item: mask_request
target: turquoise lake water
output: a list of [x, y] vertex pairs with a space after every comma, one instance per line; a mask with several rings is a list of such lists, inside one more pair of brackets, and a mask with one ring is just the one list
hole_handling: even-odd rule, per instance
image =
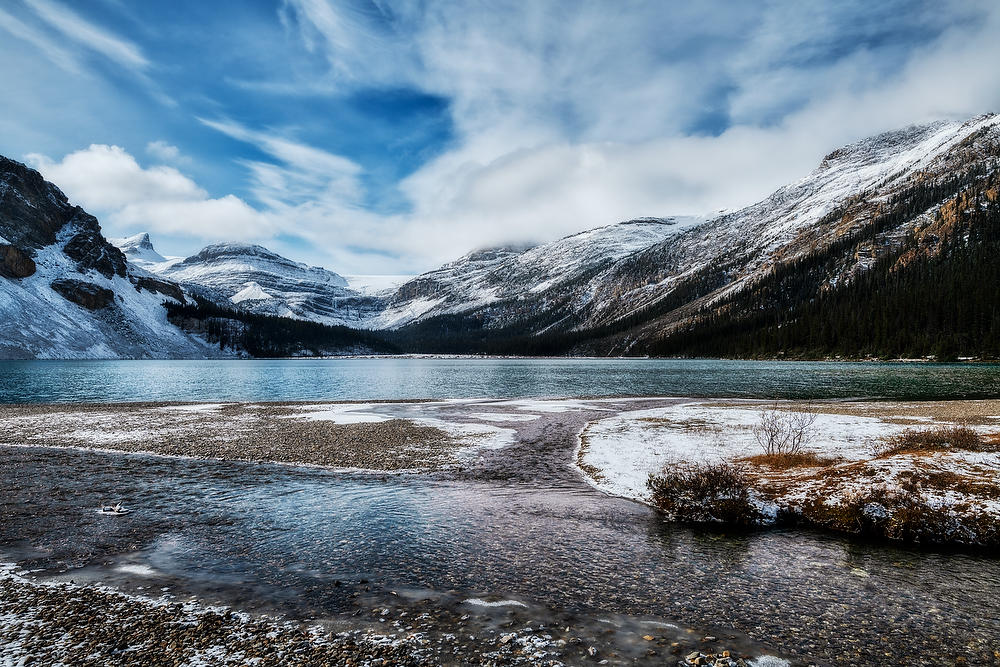
[[902, 399], [986, 398], [1000, 396], [1000, 364], [975, 364], [790, 362], [705, 360], [581, 359], [482, 359], [386, 358], [378, 359], [277, 360], [91, 361], [0, 361], [0, 402], [173, 401], [229, 400], [324, 400], [629, 395], [790, 398], [829, 398], [878, 397]]

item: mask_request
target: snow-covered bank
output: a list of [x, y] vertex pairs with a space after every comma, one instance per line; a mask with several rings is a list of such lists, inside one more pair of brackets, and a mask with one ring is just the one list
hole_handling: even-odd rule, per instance
[[[765, 523], [791, 518], [840, 530], [853, 520], [863, 524], [896, 521], [894, 511], [921, 514], [928, 523], [927, 534], [911, 536], [915, 541], [991, 544], [1000, 538], [1000, 456], [992, 442], [1000, 433], [1000, 412], [996, 401], [965, 401], [954, 403], [826, 403], [807, 406], [792, 403], [764, 404], [754, 401], [693, 401], [661, 408], [625, 412], [589, 423], [582, 432], [575, 462], [589, 483], [602, 491], [648, 503], [652, 501], [647, 481], [664, 469], [692, 469], [704, 464], [735, 463], [745, 471], [752, 484], [751, 496]], [[763, 452], [752, 431], [769, 408], [786, 413], [814, 414], [803, 453], [813, 458], [792, 466], [775, 466], [758, 457]], [[962, 424], [982, 436], [987, 452], [945, 447], [938, 451], [878, 452], [878, 443], [909, 433]], [[889, 536], [904, 539], [914, 526], [887, 529]]]

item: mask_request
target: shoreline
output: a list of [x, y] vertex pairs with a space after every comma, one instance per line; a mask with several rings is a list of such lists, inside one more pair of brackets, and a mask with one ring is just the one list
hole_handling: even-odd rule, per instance
[[[28, 577], [40, 586], [75, 578], [78, 583], [45, 602], [38, 597], [40, 608], [60, 604], [100, 585], [112, 584], [112, 593], [134, 591], [153, 594], [162, 587], [199, 596], [209, 594], [202, 606], [231, 595], [189, 578], [177, 564], [162, 571], [147, 552], [159, 553], [154, 545], [206, 530], [203, 524], [228, 506], [228, 499], [201, 511], [198, 493], [206, 493], [224, 480], [234, 479], [224, 498], [236, 490], [239, 498], [274, 485], [294, 491], [306, 483], [313, 493], [326, 494], [343, 487], [347, 499], [365, 491], [373, 494], [377, 514], [358, 525], [359, 534], [341, 534], [344, 540], [357, 540], [361, 550], [367, 525], [382, 514], [382, 497], [392, 502], [393, 495], [414, 488], [417, 495], [399, 505], [407, 519], [438, 516], [439, 505], [410, 507], [412, 500], [446, 494], [463, 499], [467, 489], [484, 495], [468, 507], [497, 529], [501, 520], [509, 523], [505, 539], [520, 539], [522, 521], [535, 521], [536, 512], [558, 514], [585, 501], [586, 514], [596, 530], [614, 514], [632, 537], [623, 542], [617, 532], [611, 548], [625, 548], [633, 539], [663, 541], [663, 547], [653, 547], [654, 553], [670, 554], [674, 531], [643, 505], [603, 497], [607, 490], [595, 486], [578, 468], [583, 433], [617, 419], [626, 425], [639, 423], [641, 437], [632, 439], [648, 454], [655, 453], [658, 440], [649, 433], [683, 435], [714, 432], [704, 424], [684, 423], [670, 425], [641, 419], [683, 410], [716, 411], [733, 419], [733, 413], [750, 414], [766, 403], [749, 399], [735, 400], [639, 397], [598, 399], [487, 399], [442, 401], [245, 403], [161, 402], [76, 405], [71, 404], [0, 406], [0, 422], [8, 440], [21, 438], [25, 441], [10, 448], [7, 469], [16, 475], [14, 487], [36, 488], [32, 471], [42, 466], [55, 490], [70, 482], [67, 475], [83, 474], [76, 491], [61, 491], [53, 500], [50, 491], [39, 490], [41, 503], [52, 503], [54, 519], [47, 519], [58, 548], [55, 553], [23, 551], [3, 559], [22, 562], [21, 567], [42, 567], [54, 560], [58, 569]], [[355, 638], [363, 627], [374, 627], [377, 635], [394, 634], [397, 621], [406, 662], [387, 648], [356, 648], [356, 639], [305, 638], [301, 623], [287, 635], [295, 641], [318, 642], [323, 646], [342, 646], [367, 660], [381, 657], [397, 664], [418, 664], [424, 649], [438, 651], [426, 664], [449, 664], [445, 657], [463, 650], [473, 664], [483, 655], [483, 664], [547, 664], [548, 659], [567, 664], [588, 664], [594, 660], [588, 649], [595, 648], [597, 660], [609, 658], [612, 664], [662, 664], [681, 660], [695, 650], [714, 655], [730, 649], [735, 656], [788, 655], [809, 662], [816, 643], [791, 652], [788, 637], [770, 649], [772, 633], [761, 631], [760, 619], [775, 612], [752, 614], [739, 625], [740, 614], [723, 621], [732, 611], [722, 615], [712, 605], [715, 593], [704, 589], [695, 574], [685, 598], [674, 583], [665, 599], [657, 602], [662, 592], [649, 591], [644, 603], [660, 610], [655, 617], [630, 621], [619, 619], [615, 639], [602, 639], [603, 621], [610, 613], [548, 610], [536, 606], [544, 598], [509, 582], [467, 588], [457, 582], [442, 585], [441, 590], [406, 593], [395, 588], [393, 576], [377, 589], [364, 565], [347, 565], [354, 572], [345, 579], [335, 565], [326, 581], [331, 594], [343, 597], [359, 615], [339, 617]], [[296, 462], [274, 464], [234, 448], [219, 448], [218, 438], [254, 444], [253, 440], [238, 440], [262, 429], [266, 435], [293, 425], [295, 430], [321, 438], [334, 433], [347, 456], [356, 456], [356, 437], [389, 424], [393, 427], [361, 449], [379, 452], [378, 466], [360, 472], [308, 465], [299, 467]], [[941, 416], [966, 419], [1000, 415], [1000, 401], [884, 402], [825, 401], [812, 404], [831, 413], [847, 411], [852, 419], [881, 420], [885, 417], [925, 424], [924, 417]], [[115, 489], [122, 474], [131, 479], [122, 485], [126, 505], [138, 510], [125, 518], [108, 520], [87, 510], [109, 484]], [[414, 432], [412, 424], [441, 432], [440, 446], [427, 451], [406, 442], [405, 435]], [[803, 538], [815, 554], [814, 538], [808, 529], [797, 531], [772, 531], [777, 539], [752, 537], [751, 542], [795, 544]], [[110, 629], [93, 626], [86, 617], [66, 618], [87, 641], [108, 642]], [[270, 626], [266, 631], [248, 633], [253, 639], [234, 638], [232, 657], [237, 663], [246, 646], [271, 632], [285, 633]], [[332, 509], [327, 528], [337, 534], [339, 522], [348, 520], [354, 500]], [[26, 546], [37, 543], [29, 536], [42, 534], [31, 516], [19, 519]], [[78, 546], [74, 536], [65, 537], [62, 530], [80, 524], [95, 527], [76, 530], [89, 541], [101, 536], [95, 546]], [[124, 612], [120, 605], [95, 593], [91, 605], [107, 610], [108, 618]], [[174, 481], [191, 488], [181, 511], [174, 509]], [[710, 594], [703, 612], [691, 613], [682, 601]], [[190, 452], [206, 446], [215, 457], [191, 459], [175, 453], [183, 446]], [[470, 567], [509, 567], [517, 552], [500, 552], [502, 559]], [[10, 591], [6, 602], [0, 599], [0, 610], [18, 596], [35, 600], [34, 593]], [[860, 582], [865, 563], [852, 563], [847, 576]], [[566, 495], [542, 501], [545, 492], [531, 494], [538, 489], [562, 489]], [[741, 606], [770, 602], [750, 590]], [[225, 620], [210, 620], [235, 636], [243, 632]], [[231, 608], [245, 610], [246, 595], [237, 591]], [[420, 458], [421, 464], [415, 468], [392, 467], [400, 461]], [[137, 460], [132, 456], [148, 449], [159, 449], [150, 460]], [[698, 626], [699, 633], [669, 629], [669, 624]], [[475, 507], [489, 497], [497, 504], [484, 511]], [[838, 540], [833, 547], [850, 553], [849, 540]], [[837, 555], [827, 565], [839, 570], [845, 556]], [[44, 520], [47, 505], [28, 506]], [[414, 622], [421, 613], [431, 613], [423, 628]], [[179, 645], [186, 650], [200, 650], [186, 638]], [[538, 566], [530, 561], [533, 550], [525, 551], [529, 572]], [[410, 641], [409, 634], [418, 633], [428, 644]], [[571, 534], [580, 528], [570, 509]], [[102, 536], [98, 525], [122, 534]], [[585, 603], [601, 610], [604, 604], [599, 598]], [[736, 555], [733, 562], [754, 561], [749, 555]], [[89, 482], [88, 475], [101, 474], [105, 482]], [[332, 540], [329, 554], [345, 549]], [[58, 626], [44, 636], [56, 642]], [[838, 656], [852, 649], [840, 641]], [[16, 492], [7, 505], [16, 508], [19, 501]], [[809, 616], [799, 601], [798, 618]], [[170, 619], [165, 628], [182, 622], [179, 617]], [[223, 526], [229, 525], [229, 514], [222, 514]], [[455, 565], [461, 573], [467, 568], [460, 561]], [[159, 484], [152, 496], [148, 483]], [[896, 648], [910, 654], [919, 649]], [[738, 639], [739, 632], [747, 633], [749, 639]], [[194, 501], [194, 514], [185, 506]], [[147, 574], [145, 563], [156, 566]], [[720, 638], [712, 643], [704, 639], [710, 636]], [[232, 537], [246, 534], [241, 527]], [[729, 561], [721, 560], [723, 574]], [[708, 544], [721, 538], [705, 537]], [[933, 654], [926, 645], [919, 650]], [[202, 641], [193, 631], [192, 640]], [[97, 437], [108, 439], [99, 445]], [[215, 664], [227, 664], [219, 657]], [[248, 563], [258, 563], [255, 555]], [[589, 585], [581, 590], [589, 595]], [[533, 658], [540, 651], [545, 657]]]

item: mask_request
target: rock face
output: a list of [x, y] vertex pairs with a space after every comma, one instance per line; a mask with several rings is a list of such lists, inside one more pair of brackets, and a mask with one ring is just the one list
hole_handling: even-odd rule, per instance
[[110, 306], [115, 300], [115, 291], [85, 281], [73, 279], [58, 279], [51, 282], [51, 288], [68, 300], [89, 310], [93, 311]]
[[166, 296], [182, 304], [187, 302], [183, 291], [181, 287], [175, 283], [144, 275], [135, 275], [132, 281], [138, 290], [146, 290], [150, 292]]
[[166, 300], [182, 301], [185, 295], [177, 285], [130, 267], [124, 254], [104, 238], [97, 220], [80, 208], [72, 205], [58, 188], [24, 165], [0, 156], [0, 358], [149, 358], [218, 356], [219, 351], [169, 323], [162, 303]]
[[148, 269], [161, 277], [181, 284], [199, 295], [231, 308], [235, 307], [257, 313], [308, 320], [324, 324], [362, 327], [384, 307], [380, 298], [364, 295], [349, 288], [346, 279], [334, 272], [292, 261], [259, 245], [224, 243], [209, 246], [182, 261], [147, 265]]
[[0, 276], [11, 279], [25, 278], [35, 273], [36, 266], [33, 260], [17, 247], [9, 244], [0, 244]]
[[72, 216], [74, 210], [63, 193], [54, 185], [44, 180], [38, 172], [10, 159], [0, 156], [0, 237], [5, 238], [7, 242], [23, 249], [36, 249], [55, 243], [57, 234]]

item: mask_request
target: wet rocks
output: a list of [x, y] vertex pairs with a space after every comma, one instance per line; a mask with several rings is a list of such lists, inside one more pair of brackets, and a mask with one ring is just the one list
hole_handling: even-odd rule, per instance
[[92, 311], [108, 307], [114, 302], [115, 294], [112, 290], [84, 281], [73, 279], [57, 279], [51, 283], [51, 288], [68, 300]]
[[732, 656], [730, 650], [725, 650], [718, 653], [706, 653], [699, 651], [694, 651], [688, 654], [680, 664], [685, 666], [690, 665], [694, 665], [712, 667], [747, 667], [749, 663], [747, 662], [746, 658]]

